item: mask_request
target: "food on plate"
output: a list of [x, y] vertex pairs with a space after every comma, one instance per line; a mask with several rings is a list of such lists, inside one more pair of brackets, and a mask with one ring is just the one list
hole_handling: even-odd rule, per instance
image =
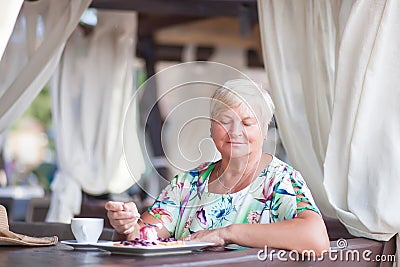
[[160, 245], [167, 246], [172, 246], [181, 245], [185, 245], [185, 241], [182, 240], [178, 240], [174, 238], [170, 237], [171, 238], [163, 238], [165, 239], [160, 238], [159, 237], [158, 242]]
[[143, 226], [145, 227], [141, 227], [139, 232], [140, 234], [140, 239], [142, 239], [146, 240], [150, 242], [154, 242], [157, 241], [158, 237], [157, 232], [154, 227], [150, 226]]
[[168, 238], [158, 238], [157, 232], [154, 226], [144, 226], [140, 228], [139, 233], [140, 238], [136, 238], [132, 240], [126, 241], [115, 242], [114, 245], [117, 246], [146, 246], [144, 247], [151, 246], [169, 246], [184, 245], [186, 241], [180, 240], [178, 240], [172, 237]]
[[168, 246], [185, 245], [185, 241], [181, 240], [177, 240], [174, 238], [158, 238], [154, 241], [150, 241], [145, 239], [139, 238], [135, 238], [134, 240], [126, 241], [115, 242], [114, 245], [117, 246], [142, 246], [146, 247], [151, 246], [159, 246], [157, 247], [164, 246]]

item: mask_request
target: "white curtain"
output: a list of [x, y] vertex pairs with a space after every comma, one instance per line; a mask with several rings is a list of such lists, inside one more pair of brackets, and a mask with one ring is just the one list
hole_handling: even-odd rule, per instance
[[91, 2], [91, 0], [62, 1], [42, 0], [31, 2], [24, 2], [15, 25], [15, 27], [8, 43], [0, 64], [0, 134], [2, 133], [20, 117], [43, 87], [54, 70], [61, 54], [64, 45], [66, 40], [78, 23], [81, 15]]
[[[400, 189], [399, 172], [400, 148], [397, 143], [400, 136], [400, 117], [398, 101], [400, 97], [400, 49], [400, 36], [398, 32], [400, 24], [400, 2], [395, 0], [323, 1], [259, 1], [259, 13], [265, 63], [270, 82], [273, 98], [277, 107], [276, 115], [281, 135], [291, 161], [304, 175], [314, 194], [320, 207], [326, 215], [338, 217], [352, 234], [379, 240], [387, 240], [400, 231], [400, 215], [398, 211], [398, 193]], [[396, 246], [400, 249], [400, 241], [398, 237]]]
[[[134, 180], [128, 171], [123, 158], [122, 129], [125, 112], [134, 92], [133, 67], [133, 59], [136, 41], [136, 13], [130, 12], [103, 12], [98, 12], [98, 23], [91, 32], [86, 32], [80, 27], [72, 34], [65, 48], [62, 58], [51, 83], [54, 125], [56, 133], [56, 143], [59, 168], [52, 186], [52, 199], [47, 221], [68, 222], [75, 215], [80, 213], [81, 203], [81, 190], [87, 193], [95, 195], [108, 192], [119, 193], [133, 184]], [[132, 175], [139, 178], [144, 169], [144, 163], [135, 128], [131, 128], [130, 145], [136, 146], [134, 158], [135, 166]]]
[[14, 27], [17, 18], [23, 2], [23, 0], [16, 0], [12, 1], [6, 0], [0, 0], [0, 8], [2, 11], [2, 15], [0, 18], [0, 26], [1, 24], [0, 33], [0, 61], [2, 57], [5, 49]]

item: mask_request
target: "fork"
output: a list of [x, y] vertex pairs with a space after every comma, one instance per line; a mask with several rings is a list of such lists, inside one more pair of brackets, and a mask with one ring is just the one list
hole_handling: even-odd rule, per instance
[[160, 229], [162, 229], [163, 226], [162, 223], [159, 223], [153, 224], [145, 222], [140, 216], [139, 219], [143, 224], [147, 225], [145, 226], [150, 226]]

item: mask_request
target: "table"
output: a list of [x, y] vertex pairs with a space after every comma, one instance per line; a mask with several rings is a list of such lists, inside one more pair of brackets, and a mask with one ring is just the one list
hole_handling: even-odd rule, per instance
[[[252, 248], [248, 248], [231, 251], [214, 252], [210, 251], [196, 252], [189, 254], [180, 255], [154, 256], [147, 257], [124, 255], [113, 255], [107, 252], [98, 250], [94, 251], [86, 251], [74, 250], [70, 247], [59, 242], [56, 246], [44, 247], [24, 247], [4, 246], [0, 248], [0, 266], [6, 266], [11, 267], [18, 266], [55, 266], [59, 267], [68, 266], [167, 266], [227, 266], [231, 267], [236, 266], [329, 266], [379, 266], [378, 262], [354, 261], [333, 261], [326, 257], [323, 260], [315, 262], [303, 261], [287, 261], [279, 260], [275, 254], [272, 259], [264, 261], [259, 260], [257, 255], [260, 249]], [[348, 247], [346, 250], [352, 249], [358, 251], [362, 251], [368, 249], [372, 251], [371, 258], [382, 252], [382, 242], [374, 241], [362, 238], [348, 239]], [[336, 242], [332, 240], [331, 244], [334, 248]]]

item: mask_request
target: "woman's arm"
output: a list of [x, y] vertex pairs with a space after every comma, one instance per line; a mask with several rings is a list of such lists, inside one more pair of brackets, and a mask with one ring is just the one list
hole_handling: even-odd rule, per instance
[[[143, 213], [141, 217], [144, 223], [157, 224], [161, 222], [162, 224], [162, 220], [156, 218], [148, 212], [147, 211]], [[168, 238], [171, 236], [170, 233], [164, 225], [163, 223], [163, 227], [160, 229], [156, 228], [157, 233], [158, 237], [163, 238]]]
[[200, 231], [191, 235], [191, 240], [213, 242], [219, 245], [223, 245], [233, 243], [243, 246], [264, 248], [264, 246], [289, 250], [295, 250], [301, 253], [306, 250], [313, 250], [318, 255], [329, 249], [329, 240], [325, 225], [320, 215], [313, 211], [303, 211], [294, 219], [268, 224], [233, 224], [229, 226], [209, 231]]

